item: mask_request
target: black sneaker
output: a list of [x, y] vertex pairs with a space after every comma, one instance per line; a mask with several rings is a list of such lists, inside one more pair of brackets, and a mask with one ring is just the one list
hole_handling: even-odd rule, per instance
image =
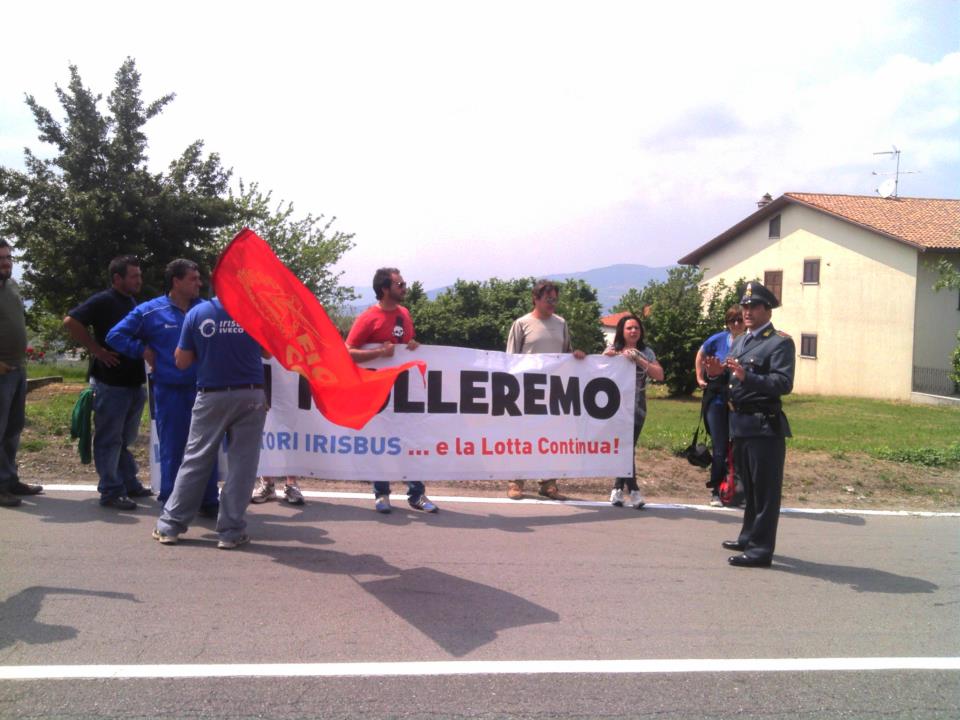
[[149, 497], [153, 495], [153, 490], [144, 486], [142, 486], [139, 488], [128, 492], [128, 497], [133, 498]]
[[100, 500], [100, 505], [104, 507], [112, 508], [120, 510], [135, 510], [139, 506], [127, 496], [119, 496], [112, 498]]

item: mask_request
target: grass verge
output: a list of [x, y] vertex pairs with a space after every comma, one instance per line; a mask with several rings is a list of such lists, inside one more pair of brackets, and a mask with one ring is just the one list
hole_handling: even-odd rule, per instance
[[[827, 453], [839, 459], [849, 454], [865, 453], [876, 458], [930, 467], [947, 467], [960, 464], [960, 407], [939, 407], [854, 398], [814, 396], [786, 396], [783, 405], [794, 435], [787, 445], [792, 449]], [[640, 439], [640, 446], [676, 452], [686, 447], [696, 426], [700, 410], [700, 397], [676, 399], [666, 397], [664, 388], [658, 387], [650, 394], [647, 421]]]
[[56, 362], [27, 362], [27, 378], [36, 378], [54, 376], [63, 377], [65, 382], [87, 382], [87, 361], [58, 361]]

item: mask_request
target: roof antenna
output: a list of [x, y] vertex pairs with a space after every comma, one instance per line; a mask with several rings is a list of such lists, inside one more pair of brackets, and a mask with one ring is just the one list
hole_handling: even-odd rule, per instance
[[894, 155], [896, 162], [896, 168], [894, 172], [887, 172], [879, 173], [873, 170], [872, 175], [878, 176], [889, 175], [893, 176], [885, 180], [876, 188], [876, 192], [883, 198], [898, 198], [899, 174], [913, 174], [918, 171], [900, 171], [900, 156], [901, 152], [894, 144], [891, 151], [874, 152], [873, 155]]

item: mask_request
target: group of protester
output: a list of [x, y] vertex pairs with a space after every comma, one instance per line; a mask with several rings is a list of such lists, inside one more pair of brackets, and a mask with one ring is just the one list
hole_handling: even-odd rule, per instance
[[[149, 378], [151, 416], [155, 419], [159, 444], [161, 513], [152, 536], [162, 544], [175, 544], [199, 513], [217, 519], [218, 547], [229, 550], [247, 542], [245, 514], [248, 503], [276, 499], [274, 478], [256, 478], [261, 437], [267, 410], [262, 359], [269, 356], [229, 315], [215, 295], [210, 301], [200, 300], [201, 276], [196, 262], [174, 259], [164, 270], [165, 294], [137, 305], [135, 298], [143, 283], [138, 259], [123, 255], [109, 263], [110, 286], [69, 311], [63, 322], [68, 333], [90, 353], [94, 422], [93, 455], [99, 479], [100, 505], [120, 510], [136, 510], [135, 498], [150, 497], [154, 492], [140, 483], [132, 451], [147, 395], [143, 383]], [[773, 330], [769, 315], [778, 302], [766, 288], [756, 282], [748, 284], [739, 308], [727, 314], [729, 333], [708, 339], [697, 356], [697, 378], [710, 397], [705, 402], [714, 443], [713, 485], [726, 465], [727, 427], [733, 440], [734, 459], [747, 489], [741, 536], [723, 545], [743, 553], [729, 559], [732, 565], [763, 566], [771, 564], [779, 510], [787, 425], [779, 397], [792, 389], [794, 354], [792, 339]], [[39, 494], [43, 488], [19, 481], [15, 456], [24, 420], [26, 387], [24, 307], [12, 272], [12, 248], [0, 238], [0, 506], [17, 506], [22, 495]], [[372, 281], [378, 302], [357, 317], [346, 339], [347, 350], [357, 364], [392, 356], [398, 343], [414, 351], [418, 346], [410, 313], [402, 304], [408, 287], [397, 268], [380, 268]], [[586, 353], [574, 348], [566, 322], [555, 313], [560, 291], [555, 283], [541, 279], [532, 288], [532, 311], [514, 321], [505, 348], [510, 353], [568, 353], [581, 360]], [[634, 447], [645, 422], [647, 380], [663, 381], [664, 372], [645, 340], [642, 319], [633, 313], [619, 319], [613, 344], [603, 353], [635, 364]], [[616, 479], [609, 501], [616, 506], [644, 507], [634, 460], [632, 474]], [[407, 500], [410, 508], [429, 513], [439, 512], [420, 481], [407, 482]], [[391, 513], [390, 483], [372, 479], [376, 512]], [[550, 499], [563, 499], [555, 478], [540, 482], [538, 494]], [[223, 490], [218, 489], [217, 456], [226, 436], [226, 468]], [[298, 505], [304, 500], [294, 478], [286, 478], [284, 497]], [[523, 498], [523, 480], [511, 481], [507, 497]]]

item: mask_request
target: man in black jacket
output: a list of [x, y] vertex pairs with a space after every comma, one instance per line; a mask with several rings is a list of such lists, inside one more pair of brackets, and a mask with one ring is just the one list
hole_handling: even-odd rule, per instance
[[724, 374], [729, 386], [730, 408], [730, 428], [734, 449], [734, 461], [744, 483], [745, 503], [742, 529], [737, 540], [723, 541], [723, 547], [741, 552], [728, 558], [730, 565], [745, 567], [769, 567], [772, 562], [780, 510], [785, 454], [785, 438], [791, 436], [789, 425], [782, 410], [781, 397], [792, 392], [796, 358], [795, 344], [789, 335], [775, 330], [771, 322], [772, 310], [780, 304], [774, 295], [758, 281], [748, 283], [741, 301], [747, 331], [736, 340], [723, 364], [712, 357], [707, 364], [707, 375], [714, 377]]

